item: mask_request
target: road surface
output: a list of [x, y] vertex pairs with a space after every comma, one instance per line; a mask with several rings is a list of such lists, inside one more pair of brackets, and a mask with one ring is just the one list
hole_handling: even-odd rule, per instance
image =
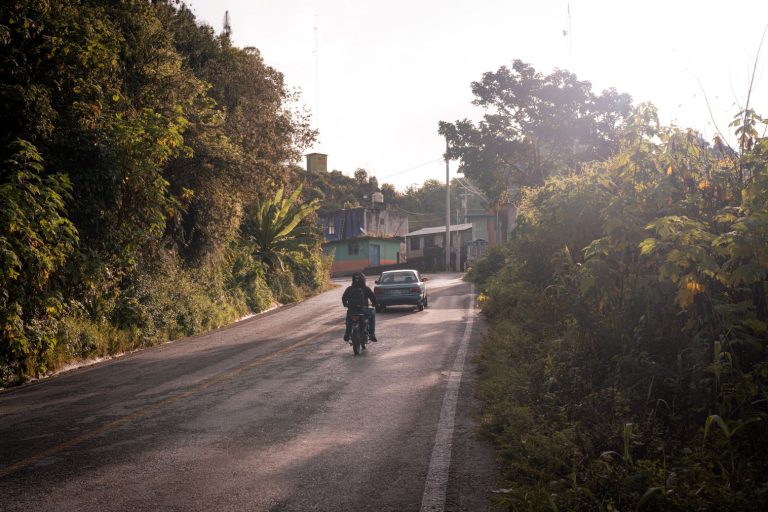
[[474, 415], [472, 357], [481, 335], [481, 321], [476, 315], [470, 286], [457, 274], [429, 275], [429, 307], [421, 313], [408, 308], [393, 308], [376, 316], [378, 341], [357, 358], [342, 339], [344, 312], [340, 302], [343, 286], [313, 298], [204, 335], [164, 345], [0, 393], [0, 511], [112, 511], [143, 510], [356, 511], [487, 510], [490, 491], [498, 483], [491, 449], [477, 437]]

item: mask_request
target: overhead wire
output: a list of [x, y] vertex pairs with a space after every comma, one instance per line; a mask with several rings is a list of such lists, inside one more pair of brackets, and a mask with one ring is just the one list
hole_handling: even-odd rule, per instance
[[435, 215], [432, 213], [423, 213], [411, 212], [393, 203], [393, 206], [398, 209], [408, 214], [413, 215]]
[[443, 160], [442, 156], [441, 158], [435, 159], [413, 167], [379, 178], [380, 180], [384, 180], [392, 177], [412, 171], [428, 165], [434, 163], [438, 162]]
[[456, 175], [455, 179], [457, 183], [463, 187], [463, 188], [471, 193], [480, 197], [487, 202], [488, 199], [477, 187], [461, 178]]

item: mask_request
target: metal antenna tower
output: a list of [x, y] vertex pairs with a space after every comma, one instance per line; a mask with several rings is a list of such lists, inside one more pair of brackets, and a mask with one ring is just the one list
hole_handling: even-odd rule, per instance
[[230, 19], [228, 9], [225, 13], [223, 21], [223, 31], [222, 33], [225, 38], [229, 39], [231, 35], [231, 30]]

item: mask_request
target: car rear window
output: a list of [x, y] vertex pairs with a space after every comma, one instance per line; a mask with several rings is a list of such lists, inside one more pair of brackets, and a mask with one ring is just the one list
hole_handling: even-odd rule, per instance
[[381, 284], [397, 284], [410, 283], [417, 282], [417, 278], [414, 272], [395, 272], [391, 273], [384, 274], [380, 280]]

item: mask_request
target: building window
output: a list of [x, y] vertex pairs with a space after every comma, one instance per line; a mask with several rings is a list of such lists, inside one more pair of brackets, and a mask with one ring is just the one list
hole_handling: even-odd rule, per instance
[[433, 236], [427, 236], [429, 237], [425, 237], [425, 248], [430, 247], [434, 247], [437, 245], [436, 242], [437, 237]]
[[329, 225], [328, 226], [328, 234], [330, 235], [334, 235], [335, 233], [335, 225], [331, 224]]
[[348, 254], [351, 255], [358, 255], [359, 253], [359, 245], [357, 242], [353, 242], [348, 244]]
[[410, 240], [410, 249], [413, 250], [419, 250], [420, 248], [420, 239], [417, 237], [412, 237]]

